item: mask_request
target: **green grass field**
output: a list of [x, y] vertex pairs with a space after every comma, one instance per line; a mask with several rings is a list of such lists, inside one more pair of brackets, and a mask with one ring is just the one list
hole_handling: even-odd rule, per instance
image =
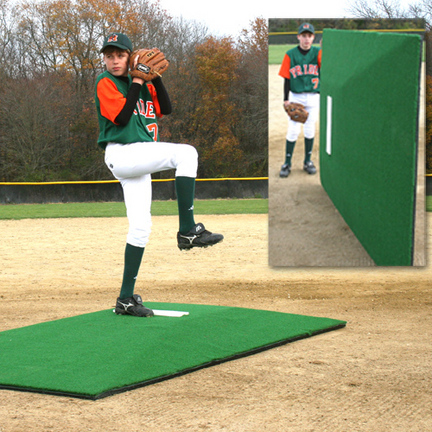
[[[74, 218], [97, 217], [126, 217], [126, 212], [124, 203], [120, 202], [98, 202], [99, 203], [37, 204], [20, 204], [0, 205], [0, 220], [10, 220], [48, 218]], [[221, 199], [217, 200], [195, 200], [195, 213], [198, 214], [264, 214], [268, 213], [268, 199]], [[176, 201], [154, 201], [152, 204], [152, 214], [155, 216], [162, 216], [177, 215], [177, 205]], [[432, 196], [426, 196], [426, 210], [432, 213]]]
[[[294, 48], [297, 44], [283, 44], [281, 45], [269, 45], [269, 53], [268, 51], [269, 64], [281, 64], [284, 56], [286, 52], [290, 49]], [[314, 46], [318, 46], [320, 45], [316, 45]]]
[[[36, 219], [39, 218], [74, 218], [97, 217], [126, 217], [126, 210], [123, 202], [92, 202], [94, 203], [40, 204], [20, 204], [0, 205], [0, 220]], [[207, 215], [234, 214], [266, 214], [268, 211], [268, 199], [220, 199], [218, 200], [195, 200], [194, 207], [195, 214]], [[157, 216], [166, 216], [178, 214], [176, 201], [154, 201], [152, 204], [152, 215]]]

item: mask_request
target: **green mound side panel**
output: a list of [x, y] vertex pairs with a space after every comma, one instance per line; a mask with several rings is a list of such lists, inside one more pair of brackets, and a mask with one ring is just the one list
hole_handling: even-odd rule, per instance
[[418, 120], [421, 37], [417, 35], [391, 34], [384, 33], [325, 29], [323, 35], [323, 60], [321, 72], [320, 141], [320, 172], [322, 185], [340, 213], [376, 264], [380, 266], [410, 266], [413, 262], [415, 198], [417, 163]]

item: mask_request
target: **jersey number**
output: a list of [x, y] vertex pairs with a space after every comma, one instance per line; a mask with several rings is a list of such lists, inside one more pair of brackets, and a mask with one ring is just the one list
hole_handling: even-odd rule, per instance
[[153, 135], [153, 140], [156, 141], [157, 141], [158, 135], [158, 127], [157, 123], [154, 123], [147, 125], [147, 128], [149, 132], [149, 133]]
[[314, 87], [312, 88], [316, 89], [318, 88], [319, 82], [319, 78], [314, 78], [313, 77], [312, 82], [314, 85]]

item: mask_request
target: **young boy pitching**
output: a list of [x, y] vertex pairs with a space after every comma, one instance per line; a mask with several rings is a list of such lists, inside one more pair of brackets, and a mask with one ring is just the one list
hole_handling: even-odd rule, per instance
[[[290, 50], [285, 55], [279, 73], [280, 76], [284, 78], [284, 107], [286, 110], [291, 103], [301, 103], [309, 114], [307, 120], [304, 124], [305, 150], [305, 155], [303, 168], [309, 174], [316, 174], [316, 168], [311, 159], [315, 133], [315, 125], [318, 117], [319, 109], [320, 74], [321, 62], [321, 49], [312, 45], [315, 37], [315, 31], [313, 26], [308, 23], [304, 23], [299, 27], [297, 38], [299, 42], [298, 46]], [[301, 130], [301, 123], [289, 119], [286, 140], [286, 144], [285, 161], [281, 168], [280, 177], [288, 177], [291, 170], [291, 161], [295, 145]]]
[[153, 315], [153, 311], [145, 307], [140, 296], [134, 293], [135, 283], [151, 229], [151, 174], [164, 170], [175, 169], [175, 179], [179, 216], [179, 230], [177, 234], [177, 245], [181, 250], [196, 247], [205, 247], [213, 245], [223, 240], [223, 235], [208, 232], [202, 223], [195, 223], [193, 208], [198, 159], [196, 149], [190, 145], [159, 142], [158, 118], [171, 113], [171, 103], [160, 74], [155, 74], [151, 80], [146, 80], [146, 66], [137, 64], [130, 70], [129, 61], [132, 50], [132, 44], [129, 38], [121, 33], [113, 33], [105, 38], [101, 51], [106, 69], [96, 80], [95, 98], [100, 130], [98, 143], [105, 151], [105, 164], [122, 185], [129, 224], [124, 260], [124, 271], [120, 293], [116, 303], [115, 313], [145, 317]]

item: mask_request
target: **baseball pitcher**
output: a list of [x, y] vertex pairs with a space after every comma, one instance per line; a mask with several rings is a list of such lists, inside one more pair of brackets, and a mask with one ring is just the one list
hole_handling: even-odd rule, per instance
[[122, 285], [115, 309], [116, 314], [126, 314], [143, 317], [154, 315], [152, 311], [144, 306], [140, 295], [134, 293], [135, 283], [151, 229], [151, 174], [164, 170], [175, 169], [175, 179], [179, 216], [179, 230], [177, 234], [177, 244], [180, 250], [211, 246], [224, 240], [222, 235], [209, 232], [202, 223], [195, 223], [193, 209], [198, 159], [197, 151], [191, 145], [159, 142], [158, 118], [171, 113], [172, 109], [170, 99], [162, 81], [162, 74], [168, 69], [169, 63], [164, 54], [157, 48], [133, 51], [130, 39], [122, 33], [112, 33], [105, 38], [101, 51], [106, 69], [96, 80], [95, 98], [100, 130], [98, 143], [105, 151], [105, 163], [112, 173], [122, 184], [129, 225], [124, 260], [124, 269]]

